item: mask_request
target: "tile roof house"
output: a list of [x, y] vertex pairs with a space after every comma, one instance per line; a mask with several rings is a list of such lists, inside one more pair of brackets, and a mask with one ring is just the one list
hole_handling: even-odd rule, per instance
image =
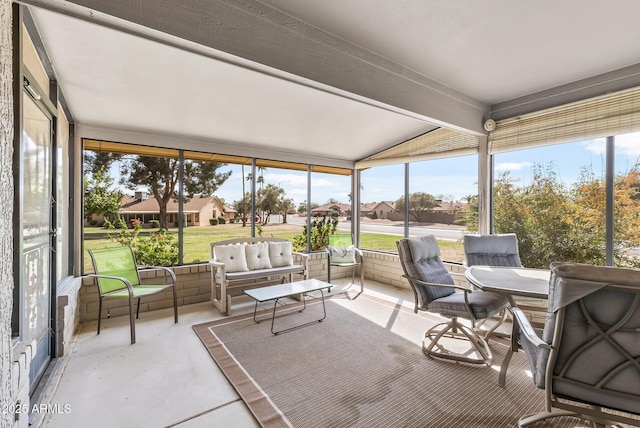
[[389, 218], [393, 220], [394, 218], [390, 218], [390, 214], [395, 213], [395, 201], [382, 201], [377, 203], [373, 206], [372, 213], [375, 212], [376, 218], [381, 219], [385, 219]]
[[[183, 210], [186, 226], [204, 226], [209, 225], [209, 219], [214, 218], [223, 217], [228, 221], [232, 220], [237, 211], [224, 205], [220, 199], [214, 196], [207, 197], [193, 197], [184, 204]], [[155, 198], [149, 196], [143, 192], [136, 192], [136, 196], [123, 196], [120, 213], [123, 218], [128, 224], [133, 220], [137, 219], [141, 220], [143, 224], [147, 223], [151, 220], [157, 220], [159, 215], [159, 205]], [[173, 225], [177, 222], [178, 214], [178, 203], [172, 199], [167, 206], [168, 224]]]
[[311, 215], [330, 215], [335, 212], [337, 212], [339, 216], [347, 215], [351, 210], [351, 204], [333, 203], [329, 204], [326, 204], [315, 208], [311, 210]]

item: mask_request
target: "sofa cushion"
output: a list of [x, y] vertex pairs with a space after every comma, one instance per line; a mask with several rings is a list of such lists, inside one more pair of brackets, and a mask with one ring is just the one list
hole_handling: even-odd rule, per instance
[[238, 245], [231, 244], [229, 245], [216, 245], [214, 248], [215, 259], [220, 262], [224, 263], [226, 272], [244, 272], [249, 271], [247, 264], [247, 262], [244, 244]]
[[345, 248], [341, 247], [337, 247], [329, 245], [327, 248], [331, 256], [331, 262], [337, 264], [352, 264], [356, 262], [355, 257], [355, 246], [352, 245]]
[[249, 270], [263, 269], [267, 269], [272, 268], [271, 261], [270, 263], [269, 247], [268, 243], [264, 242], [265, 243], [248, 244], [245, 248], [246, 252], [247, 266]]
[[269, 254], [271, 265], [272, 267], [276, 267], [287, 266], [293, 265], [292, 243], [288, 241], [281, 242], [269, 242]]

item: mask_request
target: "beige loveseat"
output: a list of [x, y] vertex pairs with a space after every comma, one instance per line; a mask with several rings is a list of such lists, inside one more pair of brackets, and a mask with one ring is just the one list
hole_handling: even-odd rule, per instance
[[245, 289], [293, 281], [295, 274], [302, 279], [308, 279], [308, 254], [293, 252], [291, 241], [281, 238], [242, 238], [215, 242], [211, 243], [211, 282], [212, 292], [211, 299], [213, 303], [223, 314], [231, 315], [231, 298], [242, 295]]

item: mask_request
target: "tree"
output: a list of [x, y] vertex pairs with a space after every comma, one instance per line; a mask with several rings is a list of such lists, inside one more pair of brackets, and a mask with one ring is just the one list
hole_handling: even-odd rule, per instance
[[243, 198], [234, 202], [232, 206], [236, 211], [240, 214], [242, 223], [245, 228], [248, 217], [247, 216], [246, 205], [246, 201], [251, 198], [251, 194], [248, 192], [246, 192]]
[[[571, 202], [570, 193], [559, 180], [551, 165], [544, 169], [539, 165], [535, 165], [531, 184], [521, 187], [515, 186], [509, 173], [505, 173], [494, 183], [494, 233], [515, 233], [518, 237], [520, 254], [523, 266], [548, 268], [551, 261], [581, 261], [571, 259], [576, 255], [573, 249], [577, 230], [573, 229], [570, 213]], [[586, 236], [584, 242], [590, 241], [590, 237]]]
[[[605, 254], [606, 184], [604, 180], [596, 177], [588, 168], [584, 168], [577, 182], [570, 189], [560, 182], [551, 163], [545, 168], [535, 164], [532, 182], [524, 187], [516, 186], [508, 173], [503, 174], [494, 182], [494, 233], [514, 233], [518, 236], [520, 256], [523, 264], [528, 267], [548, 268], [552, 261], [567, 261], [599, 265], [605, 264]], [[617, 175], [614, 186], [614, 264], [618, 266], [640, 266], [636, 249], [640, 247], [640, 219], [637, 214], [640, 210], [640, 173], [635, 167], [629, 173]], [[477, 230], [477, 219], [474, 225], [471, 221], [468, 225], [469, 230]]]
[[[427, 213], [433, 208], [437, 206], [436, 198], [430, 194], [422, 192], [418, 192], [409, 194], [409, 217], [414, 219], [417, 222], [422, 223], [427, 221]], [[404, 199], [404, 195], [395, 202], [395, 212], [404, 213], [405, 208]]]
[[95, 175], [99, 173], [107, 173], [113, 164], [121, 160], [124, 155], [110, 152], [102, 152], [84, 151], [84, 171], [86, 175]]
[[266, 214], [265, 218], [263, 220], [263, 224], [267, 223], [271, 214], [278, 211], [280, 201], [284, 194], [284, 190], [283, 189], [272, 184], [268, 184], [265, 188], [259, 189], [256, 195], [257, 199], [256, 204], [257, 208]]
[[118, 190], [113, 190], [114, 179], [105, 172], [104, 167], [100, 168], [96, 168], [92, 176], [84, 179], [84, 218], [90, 220], [93, 215], [103, 215], [106, 220], [112, 221], [119, 218], [119, 211], [123, 194]]
[[295, 205], [293, 199], [289, 198], [286, 198], [282, 197], [279, 201], [278, 207], [278, 211], [282, 214], [283, 218], [283, 223], [287, 223], [287, 214], [293, 210]]
[[[159, 219], [161, 228], [167, 228], [167, 205], [169, 201], [177, 199], [176, 187], [178, 183], [179, 163], [177, 159], [142, 156], [134, 156], [133, 158], [127, 159], [121, 164], [122, 183], [132, 190], [140, 186], [146, 186], [159, 204]], [[196, 195], [211, 195], [231, 176], [231, 171], [223, 173], [217, 173], [218, 169], [226, 164], [214, 162], [184, 161], [184, 178], [183, 182], [185, 193], [187, 199]]]
[[[261, 190], [264, 186], [264, 182], [265, 184], [264, 177], [264, 172], [268, 168], [258, 166], [257, 169], [260, 174], [259, 175], [256, 179], [256, 183], [259, 184]], [[253, 178], [251, 173], [248, 173], [246, 177], [246, 181], [252, 181], [252, 177]]]

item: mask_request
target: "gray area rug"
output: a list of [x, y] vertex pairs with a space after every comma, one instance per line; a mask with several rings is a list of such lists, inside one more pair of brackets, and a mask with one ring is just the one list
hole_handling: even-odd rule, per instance
[[[497, 369], [508, 347], [493, 341], [494, 367], [462, 365], [428, 358], [421, 351], [422, 334], [435, 321], [427, 315], [417, 315], [401, 306], [360, 295], [355, 301], [337, 295], [326, 302], [327, 318], [322, 322], [275, 336], [270, 333], [270, 320], [255, 324], [251, 316], [238, 316], [194, 326], [196, 332], [216, 362], [251, 410], [260, 424], [267, 427], [291, 426], [306, 427], [515, 427], [520, 416], [544, 409], [543, 391], [536, 388], [527, 372], [526, 358], [523, 353], [516, 354], [509, 365], [506, 389], [497, 385]], [[306, 311], [277, 318], [277, 329], [322, 317], [322, 305], [316, 302], [308, 305]], [[558, 418], [553, 421], [553, 427], [582, 427], [586, 424], [574, 418]]]

